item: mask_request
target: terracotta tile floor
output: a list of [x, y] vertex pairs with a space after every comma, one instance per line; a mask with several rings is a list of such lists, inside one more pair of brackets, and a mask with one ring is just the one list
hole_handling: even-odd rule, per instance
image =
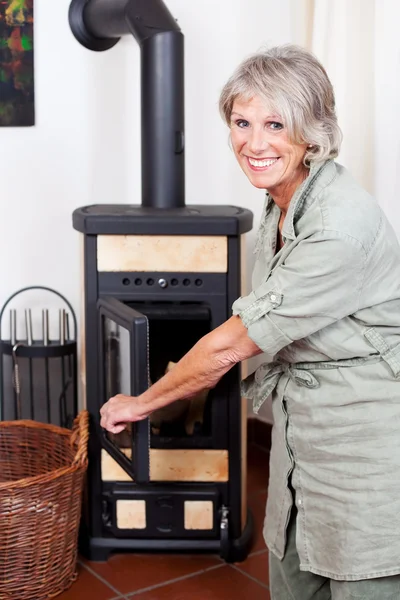
[[82, 559], [79, 564], [79, 578], [68, 591], [56, 598], [60, 600], [116, 600], [130, 598], [148, 600], [226, 600], [237, 599], [270, 600], [268, 585], [268, 554], [262, 538], [262, 527], [264, 515], [268, 474], [268, 453], [255, 446], [250, 446], [248, 456], [248, 500], [255, 522], [255, 537], [252, 551], [245, 562], [232, 565], [225, 564], [217, 555], [186, 555], [134, 554], [114, 555], [105, 563], [94, 563]]

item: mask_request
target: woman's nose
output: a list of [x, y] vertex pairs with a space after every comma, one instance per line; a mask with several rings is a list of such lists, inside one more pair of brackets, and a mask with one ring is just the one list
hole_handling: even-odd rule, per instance
[[268, 142], [266, 138], [266, 132], [262, 129], [252, 129], [249, 138], [247, 145], [249, 150], [252, 154], [260, 154], [264, 152], [268, 147]]

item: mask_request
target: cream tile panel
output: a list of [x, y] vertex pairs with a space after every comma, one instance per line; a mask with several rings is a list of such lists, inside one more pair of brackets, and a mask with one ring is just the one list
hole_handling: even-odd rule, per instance
[[228, 250], [227, 237], [221, 236], [170, 236], [102, 235], [97, 237], [97, 267], [99, 272], [139, 272], [143, 271], [168, 272], [177, 272], [222, 273], [227, 272], [228, 262]]
[[146, 529], [146, 504], [145, 500], [117, 500], [116, 504], [117, 526], [120, 529]]
[[[111, 456], [106, 450], [102, 449], [101, 452], [101, 473], [102, 481], [132, 481], [132, 479], [126, 472]], [[124, 449], [123, 451], [130, 459], [131, 455], [131, 449]]]
[[191, 481], [195, 482], [220, 481], [228, 481], [228, 450], [169, 450], [151, 449], [151, 472], [150, 477], [152, 481]]
[[184, 526], [186, 530], [213, 530], [213, 503], [210, 501], [184, 501]]
[[[219, 481], [228, 481], [228, 450], [174, 450], [150, 449], [150, 481], [189, 481], [196, 482]], [[103, 448], [101, 454], [101, 472], [103, 481], [133, 481], [130, 477]], [[122, 451], [130, 458], [131, 452], [129, 448]]]

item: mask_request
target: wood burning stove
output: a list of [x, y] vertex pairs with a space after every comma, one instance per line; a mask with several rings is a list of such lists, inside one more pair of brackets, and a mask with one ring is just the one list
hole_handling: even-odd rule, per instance
[[[161, 0], [109, 0], [73, 0], [70, 12], [71, 26], [77, 38], [88, 47], [99, 50], [99, 37], [105, 47], [111, 47], [107, 35], [124, 34], [140, 21], [140, 28], [133, 31], [142, 48], [142, 76], [148, 94], [142, 103], [142, 128], [152, 122], [153, 148], [143, 147], [143, 205], [94, 205], [77, 209], [73, 216], [73, 227], [82, 233], [83, 244], [84, 298], [82, 361], [81, 370], [86, 404], [91, 416], [86, 529], [82, 537], [82, 550], [93, 560], [105, 560], [111, 551], [134, 550], [207, 550], [220, 553], [226, 561], [243, 560], [249, 551], [252, 527], [246, 500], [246, 403], [240, 396], [240, 365], [227, 373], [215, 388], [189, 400], [183, 399], [118, 435], [107, 434], [99, 425], [99, 409], [110, 397], [118, 393], [138, 395], [170, 369], [203, 336], [229, 318], [232, 304], [241, 293], [244, 234], [252, 228], [251, 211], [231, 206], [184, 205], [183, 66], [183, 35]], [[152, 157], [152, 169], [145, 164]]]

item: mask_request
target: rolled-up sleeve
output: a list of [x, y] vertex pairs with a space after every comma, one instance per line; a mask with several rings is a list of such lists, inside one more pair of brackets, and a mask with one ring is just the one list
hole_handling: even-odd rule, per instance
[[270, 273], [262, 284], [247, 296], [239, 298], [232, 306], [233, 315], [239, 315], [248, 332], [249, 336], [261, 350], [270, 355], [274, 355], [294, 341], [308, 336], [338, 320], [352, 314], [358, 310], [366, 263], [365, 251], [359, 241], [351, 237], [335, 231], [323, 231], [299, 242], [285, 260]]

